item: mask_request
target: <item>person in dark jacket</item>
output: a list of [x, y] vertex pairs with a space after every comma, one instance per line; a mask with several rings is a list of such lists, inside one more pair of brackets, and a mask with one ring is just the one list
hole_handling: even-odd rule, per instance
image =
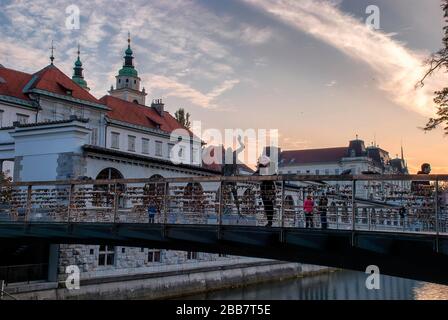
[[[411, 190], [417, 195], [424, 196], [428, 196], [431, 194], [430, 189], [431, 184], [430, 181], [412, 181], [411, 186]], [[421, 165], [421, 170], [416, 174], [419, 175], [429, 175], [431, 172], [431, 168], [430, 164], [426, 163], [425, 163]]]
[[318, 204], [321, 222], [321, 226], [323, 230], [327, 229], [327, 213], [328, 203], [328, 199], [324, 193], [320, 198]]
[[[222, 175], [225, 177], [237, 176], [239, 172], [238, 169], [238, 155], [246, 148], [243, 142], [241, 136], [238, 136], [238, 141], [240, 146], [235, 152], [230, 147], [226, 149], [224, 162], [222, 168]], [[224, 190], [227, 191], [226, 189], [230, 189], [230, 192], [233, 197], [234, 202], [237, 209], [237, 213], [241, 216], [240, 210], [240, 206], [238, 196], [237, 183], [235, 182], [225, 181], [223, 184]]]
[[[270, 180], [263, 180], [260, 184], [260, 195], [262, 199], [265, 215], [266, 215], [267, 223], [266, 227], [272, 227], [273, 221], [275, 200], [276, 196], [276, 189], [275, 182]], [[268, 157], [264, 156], [259, 159], [257, 171], [253, 175], [265, 175], [269, 174], [270, 160]]]

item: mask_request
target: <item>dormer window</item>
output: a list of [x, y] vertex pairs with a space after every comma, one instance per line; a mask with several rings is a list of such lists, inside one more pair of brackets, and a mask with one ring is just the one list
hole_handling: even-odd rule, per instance
[[138, 104], [140, 103], [136, 100], [133, 100], [133, 103]]
[[72, 96], [73, 92], [73, 89], [71, 88], [69, 88], [65, 86], [58, 82], [58, 86], [60, 87], [61, 91], [65, 93], [67, 95]]

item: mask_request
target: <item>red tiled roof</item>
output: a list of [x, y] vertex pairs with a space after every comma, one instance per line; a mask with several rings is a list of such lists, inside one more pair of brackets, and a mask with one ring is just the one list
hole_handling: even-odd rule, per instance
[[111, 119], [154, 129], [159, 129], [168, 133], [170, 133], [177, 129], [184, 129], [192, 133], [180, 124], [169, 112], [164, 111], [163, 117], [152, 107], [145, 106], [130, 102], [108, 95], [106, 95], [99, 100], [112, 110], [107, 113], [107, 116]]
[[282, 151], [280, 156], [281, 166], [304, 164], [311, 163], [321, 163], [336, 162], [347, 156], [348, 152], [348, 147], [338, 147], [336, 148], [312, 149], [306, 150], [302, 150]]
[[0, 83], [0, 95], [10, 96], [13, 97], [25, 100], [30, 100], [28, 96], [23, 93], [23, 89], [27, 83], [32, 79], [32, 75], [14, 70], [2, 67], [0, 67]]
[[48, 91], [57, 94], [67, 96], [67, 89], [72, 91], [70, 96], [74, 98], [94, 103], [100, 104], [100, 101], [97, 99], [86, 90], [77, 84], [55, 66], [54, 65], [50, 65], [45, 68], [41, 70], [34, 74], [37, 78], [29, 89], [38, 89]]
[[[32, 75], [7, 68], [0, 67], [0, 76], [4, 81], [0, 80], [0, 94], [14, 97], [26, 100], [30, 100], [27, 94], [23, 92], [26, 87], [27, 90], [38, 89], [61, 95], [67, 96], [94, 103], [100, 104], [99, 100], [97, 99], [87, 91], [74, 82], [54, 65], [50, 65]], [[71, 96], [67, 95], [67, 90], [71, 90]]]

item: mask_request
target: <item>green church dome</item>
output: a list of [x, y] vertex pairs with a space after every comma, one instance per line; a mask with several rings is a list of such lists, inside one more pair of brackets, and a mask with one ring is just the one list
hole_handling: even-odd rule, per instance
[[119, 76], [123, 76], [138, 77], [138, 73], [136, 69], [133, 67], [127, 66], [123, 66], [123, 68], [119, 70]]

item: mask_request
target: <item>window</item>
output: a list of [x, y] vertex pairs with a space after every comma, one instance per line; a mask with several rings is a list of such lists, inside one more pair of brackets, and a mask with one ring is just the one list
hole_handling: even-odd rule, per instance
[[99, 248], [98, 266], [110, 266], [114, 265], [115, 255], [115, 247], [113, 246], [102, 245]]
[[329, 169], [325, 169], [325, 175], [329, 175], [330, 174], [330, 170]]
[[3, 127], [3, 116], [4, 110], [0, 110], [0, 127]]
[[320, 170], [318, 169], [316, 169], [315, 172], [316, 175], [319, 175], [320, 174]]
[[162, 149], [163, 143], [159, 141], [156, 141], [155, 144], [155, 155], [161, 157], [162, 155]]
[[196, 252], [189, 252], [191, 251], [187, 252], [187, 260], [194, 260], [198, 259], [198, 253]]
[[148, 253], [148, 263], [161, 262], [161, 251], [159, 250], [149, 250]]
[[339, 169], [335, 169], [335, 175], [339, 175], [340, 171]]
[[142, 139], [142, 153], [145, 154], [149, 154], [149, 139], [143, 138]]
[[20, 124], [24, 124], [28, 123], [29, 116], [27, 115], [21, 114], [17, 114], [17, 120]]
[[172, 143], [168, 144], [168, 157], [170, 160], [172, 156], [171, 154], [173, 147], [174, 149], [174, 144], [170, 144]]
[[184, 146], [180, 146], [178, 155], [179, 157], [179, 159], [184, 160], [185, 158], [185, 148]]
[[297, 170], [297, 174], [301, 174], [301, 170]]
[[119, 149], [119, 140], [120, 134], [115, 132], [112, 132], [111, 135], [111, 147], [115, 149]]
[[135, 150], [135, 143], [136, 137], [131, 135], [128, 135], [128, 151], [135, 152], [136, 148]]
[[97, 145], [98, 143], [98, 128], [92, 128], [91, 131], [91, 144], [93, 145]]

